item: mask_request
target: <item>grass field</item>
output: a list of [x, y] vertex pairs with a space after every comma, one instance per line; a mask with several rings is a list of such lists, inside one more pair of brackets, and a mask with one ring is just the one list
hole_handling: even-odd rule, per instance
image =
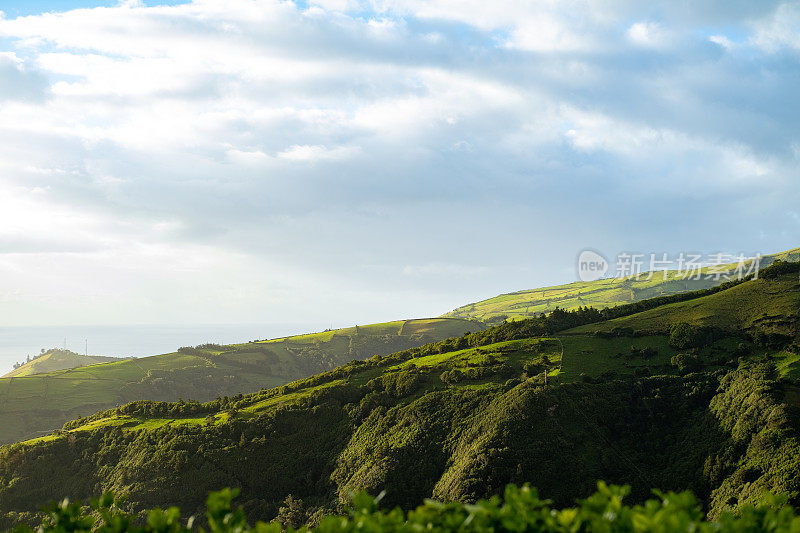
[[[590, 306], [598, 309], [655, 297], [709, 288], [717, 285], [726, 280], [706, 279], [705, 275], [698, 279], [683, 279], [676, 271], [669, 271], [665, 280], [662, 272], [654, 273], [651, 279], [644, 279], [648, 276], [603, 279], [592, 282], [576, 282], [568, 284], [503, 294], [489, 299], [463, 306], [443, 315], [447, 317], [467, 318], [490, 322], [501, 321], [506, 318], [514, 320], [549, 312], [557, 307], [568, 310], [583, 306]], [[800, 261], [800, 248], [763, 257], [760, 264], [762, 268], [777, 260]], [[706, 267], [705, 274], [710, 271]]]
[[[619, 338], [603, 339], [592, 336], [562, 336], [562, 340], [565, 352], [562, 369], [561, 382], [574, 382], [579, 380], [582, 374], [591, 377], [597, 377], [610, 372], [620, 375], [633, 375], [638, 368], [647, 367], [657, 374], [675, 372], [670, 367], [670, 358], [677, 352], [668, 345], [668, 338], [664, 336], [653, 336], [634, 338]], [[654, 348], [658, 354], [647, 358], [631, 355], [631, 346], [638, 348]]]
[[751, 330], [755, 328], [767, 331], [789, 334], [796, 333], [795, 329], [800, 313], [800, 282], [795, 275], [789, 275], [776, 280], [757, 279], [699, 299], [669, 304], [629, 316], [612, 320], [599, 324], [592, 324], [576, 328], [573, 333], [584, 333], [592, 331], [609, 331], [616, 327], [628, 327], [643, 331], [666, 332], [672, 324], [680, 322], [726, 329]]
[[110, 362], [118, 360], [121, 358], [98, 356], [91, 356], [78, 354], [67, 350], [52, 349], [6, 374], [1, 377], [19, 377], [56, 371], [99, 363]]

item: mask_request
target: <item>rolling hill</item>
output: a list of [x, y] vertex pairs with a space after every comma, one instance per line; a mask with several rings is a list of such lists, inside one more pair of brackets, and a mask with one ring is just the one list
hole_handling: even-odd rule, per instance
[[583, 326], [575, 329], [574, 332], [601, 331], [610, 331], [616, 328], [631, 328], [641, 331], [665, 333], [669, 331], [671, 326], [679, 322], [728, 330], [749, 332], [757, 330], [763, 332], [796, 335], [800, 321], [800, 278], [789, 276], [777, 279], [757, 279], [708, 296], [701, 299], [672, 303], [629, 316], [613, 319], [601, 324]]
[[[490, 323], [499, 323], [506, 319], [517, 320], [552, 311], [556, 307], [569, 310], [584, 306], [591, 306], [599, 309], [655, 297], [704, 289], [716, 286], [726, 280], [709, 274], [709, 268], [705, 268], [700, 279], [684, 279], [677, 271], [669, 271], [665, 280], [661, 272], [646, 280], [647, 276], [603, 279], [591, 282], [576, 282], [555, 286], [520, 291], [500, 295], [478, 302], [464, 305], [441, 316], [478, 320]], [[800, 261], [800, 247], [790, 250], [761, 257], [760, 267], [767, 267], [777, 260], [790, 261]], [[737, 265], [731, 264], [728, 268], [731, 272]]]
[[124, 358], [101, 356], [93, 356], [78, 354], [67, 350], [55, 349], [51, 349], [37, 356], [33, 359], [1, 377], [3, 378], [27, 376], [90, 365], [98, 363], [111, 362], [120, 360]]
[[[317, 333], [228, 346], [206, 345], [182, 348], [173, 353], [122, 360], [42, 373], [29, 372], [29, 368], [0, 379], [0, 442], [11, 442], [50, 432], [72, 418], [136, 400], [143, 399], [173, 401], [181, 398], [207, 401], [219, 396], [229, 396], [273, 387], [334, 368], [349, 361], [405, 349], [482, 329], [484, 325], [469, 320], [436, 318], [407, 320], [353, 327]], [[42, 364], [51, 361], [52, 357], [43, 358]]]
[[[173, 401], [182, 398], [203, 401], [273, 387], [334, 368], [349, 361], [404, 349], [482, 329], [507, 317], [521, 319], [557, 308], [572, 309], [587, 305], [604, 308], [649, 297], [680, 293], [719, 284], [712, 280], [681, 280], [672, 272], [666, 281], [654, 279], [603, 280], [518, 292], [462, 307], [437, 319], [414, 319], [367, 325], [238, 345], [187, 347], [173, 353], [82, 367], [78, 355], [42, 357], [0, 378], [0, 442], [11, 442], [50, 432], [71, 418], [139, 399]], [[762, 266], [779, 259], [798, 260], [800, 256], [800, 248], [764, 257]], [[57, 360], [68, 360], [58, 369]]]
[[[133, 359], [83, 368], [78, 365], [80, 356], [68, 357], [61, 370], [56, 369], [53, 355], [40, 358], [0, 378], [0, 442], [10, 442], [49, 432], [71, 418], [138, 399], [172, 401], [182, 398], [202, 401], [272, 387], [334, 368], [348, 361], [404, 349], [482, 329], [489, 323], [501, 321], [507, 317], [520, 319], [557, 308], [572, 309], [587, 305], [604, 308], [648, 297], [682, 293], [719, 284], [712, 280], [681, 280], [671, 272], [667, 280], [653, 279], [600, 280], [590, 283], [577, 283], [504, 295], [460, 308], [437, 319], [416, 319], [361, 326], [231, 346], [208, 345], [180, 350], [174, 353]], [[762, 266], [779, 259], [798, 260], [800, 256], [800, 248], [764, 257]]]
[[[800, 340], [796, 332], [799, 265], [777, 266], [763, 278], [684, 295], [600, 311], [583, 309], [502, 324], [486, 330], [348, 364], [309, 378], [241, 397], [218, 399], [208, 403], [139, 401], [67, 423], [60, 432], [0, 449], [0, 508], [6, 512], [5, 523], [30, 520], [39, 503], [65, 496], [85, 498], [108, 487], [125, 494], [132, 509], [175, 504], [190, 512], [201, 512], [206, 493], [226, 485], [241, 488], [244, 510], [254, 519], [272, 519], [284, 503], [291, 500], [308, 522], [338, 507], [355, 489], [386, 490], [383, 505], [411, 508], [427, 497], [468, 502], [499, 492], [506, 483], [530, 482], [561, 506], [593, 492], [597, 478], [631, 485], [634, 501], [649, 497], [651, 487], [694, 490], [710, 517], [758, 500], [763, 490], [786, 492], [792, 505], [800, 502], [800, 387], [789, 368], [800, 356]], [[723, 322], [708, 323], [709, 318], [732, 309], [731, 304], [756, 311], [730, 314]], [[694, 337], [676, 339], [672, 326], [693, 327]], [[780, 324], [781, 335], [764, 338]], [[652, 314], [669, 318], [653, 322]]]

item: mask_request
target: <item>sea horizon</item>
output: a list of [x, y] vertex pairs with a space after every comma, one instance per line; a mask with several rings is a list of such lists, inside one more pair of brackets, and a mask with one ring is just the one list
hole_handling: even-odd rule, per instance
[[0, 375], [11, 371], [15, 362], [24, 362], [27, 357], [39, 354], [42, 349], [63, 348], [82, 354], [119, 357], [142, 357], [173, 352], [182, 346], [193, 346], [205, 343], [229, 344], [268, 339], [319, 331], [329, 328], [331, 324], [311, 323], [255, 323], [251, 324], [188, 324], [166, 325], [157, 324], [97, 325], [0, 326]]

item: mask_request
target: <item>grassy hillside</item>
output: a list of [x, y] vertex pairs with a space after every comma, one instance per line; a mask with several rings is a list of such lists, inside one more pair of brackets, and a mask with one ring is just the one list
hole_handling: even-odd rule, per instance
[[56, 349], [52, 349], [37, 356], [33, 359], [1, 377], [3, 378], [28, 376], [100, 363], [116, 361], [120, 360], [121, 358], [103, 356], [91, 356], [79, 354], [66, 350]]
[[[649, 497], [651, 487], [694, 490], [710, 516], [757, 500], [764, 489], [788, 493], [791, 503], [800, 503], [800, 389], [791, 372], [792, 361], [800, 357], [797, 336], [764, 343], [746, 330], [756, 327], [746, 314], [733, 315], [726, 323], [729, 331], [691, 346], [677, 346], [673, 337], [632, 329], [581, 333], [573, 326], [589, 323], [602, 330], [601, 312], [582, 310], [512, 323], [385, 356], [353, 362], [320, 375], [242, 397], [223, 398], [205, 404], [140, 401], [68, 423], [61, 432], [0, 449], [0, 506], [9, 521], [29, 519], [40, 502], [63, 497], [84, 498], [109, 487], [127, 495], [131, 509], [177, 504], [189, 512], [201, 512], [206, 493], [226, 485], [241, 488], [243, 507], [253, 519], [271, 519], [288, 500], [307, 521], [336, 509], [355, 490], [386, 491], [383, 504], [411, 509], [427, 497], [468, 502], [499, 492], [507, 483], [531, 482], [561, 506], [593, 492], [597, 478], [631, 485], [634, 501]], [[727, 297], [779, 319], [786, 302], [764, 294], [798, 294], [797, 271], [725, 288], [712, 294], [686, 296], [692, 314], [707, 316]], [[639, 304], [618, 311], [634, 320]]]
[[667, 332], [673, 324], [682, 323], [713, 327], [727, 330], [751, 331], [758, 330], [766, 332], [796, 335], [800, 321], [800, 276], [788, 275], [775, 279], [760, 279], [736, 286], [701, 299], [669, 304], [628, 316], [610, 320], [601, 324], [582, 326], [573, 330], [577, 333], [592, 331], [610, 331], [616, 328], [631, 328], [642, 331], [657, 332]]
[[[584, 306], [590, 306], [598, 309], [655, 297], [699, 290], [719, 285], [725, 279], [706, 279], [706, 274], [699, 279], [683, 279], [676, 271], [669, 271], [665, 280], [661, 272], [655, 273], [649, 281], [644, 274], [638, 279], [634, 277], [603, 279], [592, 282], [576, 282], [563, 285], [520, 291], [501, 295], [457, 308], [442, 316], [473, 319], [492, 323], [496, 323], [506, 319], [521, 319], [552, 311], [556, 307], [569, 310]], [[762, 257], [761, 268], [768, 266], [777, 260], [790, 261], [800, 261], [800, 247], [795, 249]], [[728, 265], [731, 270], [737, 265]]]
[[349, 361], [405, 349], [484, 328], [481, 324], [465, 320], [438, 318], [400, 321], [335, 330], [318, 333], [229, 346], [207, 345], [183, 348], [173, 353], [132, 359], [30, 375], [23, 373], [0, 379], [0, 442], [11, 442], [51, 432], [70, 419], [140, 399], [174, 401], [181, 398], [207, 401], [220, 396], [231, 396], [273, 387], [334, 368]]

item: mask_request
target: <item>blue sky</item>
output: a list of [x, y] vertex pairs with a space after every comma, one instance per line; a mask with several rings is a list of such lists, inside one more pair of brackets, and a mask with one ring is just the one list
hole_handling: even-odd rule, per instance
[[[82, 1], [36, 0], [26, 0], [24, 1], [3, 1], [0, 5], [0, 9], [5, 13], [7, 17], [14, 17], [32, 15], [36, 15], [48, 12], [63, 12], [80, 8], [111, 7], [118, 5], [118, 1]], [[187, 2], [184, 0], [178, 1], [145, 1], [141, 4], [147, 6], [162, 5], [175, 5]]]
[[0, 314], [7, 325], [134, 323], [319, 322], [341, 325], [437, 314], [499, 293], [575, 280], [575, 256], [586, 247], [613, 257], [620, 252], [770, 253], [800, 244], [800, 104], [800, 3], [783, 1], [637, 2], [630, 0], [519, 1], [435, 0], [321, 0], [296, 3], [267, 0], [196, 1], [171, 5], [155, 2], [92, 3], [86, 2], [1, 2], [0, 37], [0, 294]]

